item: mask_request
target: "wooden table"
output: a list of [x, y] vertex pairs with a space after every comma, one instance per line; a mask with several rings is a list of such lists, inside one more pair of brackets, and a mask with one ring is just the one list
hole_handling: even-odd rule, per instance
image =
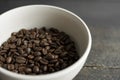
[[91, 31], [93, 42], [92, 49], [85, 65], [81, 71], [76, 77], [74, 80], [119, 80], [120, 78], [120, 1], [118, 0], [58, 0], [60, 1], [54, 0], [14, 0], [0, 0], [0, 13], [2, 13], [10, 9], [20, 6], [31, 4], [46, 4], [58, 6], [62, 7], [74, 12], [75, 13], [81, 17], [87, 24]]

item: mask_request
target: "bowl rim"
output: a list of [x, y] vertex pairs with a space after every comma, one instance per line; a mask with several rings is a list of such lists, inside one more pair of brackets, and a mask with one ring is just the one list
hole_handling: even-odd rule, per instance
[[76, 67], [78, 63], [81, 62], [84, 57], [84, 56], [88, 56], [89, 53], [91, 48], [92, 43], [92, 39], [90, 31], [87, 25], [86, 24], [79, 16], [72, 12], [66, 9], [59, 7], [51, 5], [44, 5], [39, 4], [35, 5], [30, 5], [22, 6], [9, 10], [5, 12], [0, 15], [1, 16], [15, 10], [20, 8], [31, 7], [36, 7], [36, 6], [40, 7], [44, 7], [57, 9], [65, 12], [70, 14], [80, 20], [84, 26], [87, 32], [88, 38], [88, 43], [85, 51], [79, 59], [80, 60], [78, 60], [70, 66], [66, 68], [59, 71], [47, 74], [33, 75], [28, 75], [20, 74], [10, 71], [7, 70], [1, 67], [0, 68], [0, 72], [2, 72], [2, 74], [6, 74], [5, 75], [19, 78], [32, 79], [36, 79], [41, 77], [42, 79], [46, 78], [44, 79], [49, 79], [53, 77], [54, 76], [59, 76], [64, 73], [66, 72], [70, 72], [69, 71], [74, 69], [75, 65]]

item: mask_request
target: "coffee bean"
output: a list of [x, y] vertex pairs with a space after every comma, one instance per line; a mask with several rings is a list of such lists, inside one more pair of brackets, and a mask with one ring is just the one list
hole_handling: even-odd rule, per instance
[[44, 48], [43, 47], [42, 52], [45, 56], [47, 54], [47, 50]]
[[25, 63], [26, 61], [27, 60], [23, 57], [17, 57], [16, 60], [17, 63]]
[[14, 64], [8, 64], [8, 70], [14, 70]]
[[29, 60], [30, 59], [33, 59], [35, 57], [32, 55], [28, 55]]
[[24, 52], [22, 48], [18, 48], [18, 52], [21, 54], [25, 53]]
[[44, 59], [41, 59], [40, 62], [42, 64], [48, 64], [48, 60]]
[[36, 52], [35, 51], [34, 56], [39, 56], [43, 54], [40, 52]]
[[12, 57], [7, 57], [6, 61], [7, 63], [11, 63], [12, 59]]
[[45, 49], [48, 50], [50, 49], [50, 46], [46, 46]]
[[50, 67], [49, 70], [49, 72], [54, 72], [56, 70], [54, 68]]
[[38, 73], [39, 73], [39, 67], [38, 66], [34, 66], [33, 68], [33, 72]]
[[27, 53], [30, 53], [31, 52], [31, 48], [27, 48]]
[[41, 42], [38, 40], [34, 40], [34, 43], [39, 44]]
[[2, 67], [3, 66], [3, 62], [1, 60], [0, 62], [0, 67]]
[[18, 70], [21, 74], [22, 73], [25, 71], [25, 67], [23, 66], [22, 66], [18, 68]]
[[56, 62], [55, 65], [57, 68], [59, 66], [59, 62]]
[[15, 49], [16, 47], [16, 45], [15, 44], [11, 44], [9, 45], [11, 49]]
[[35, 59], [35, 61], [39, 61], [43, 58], [41, 57], [35, 57], [34, 61]]
[[17, 32], [13, 32], [11, 35], [11, 37], [0, 46], [0, 66], [8, 70], [12, 71], [16, 73], [32, 75], [45, 74], [50, 73], [61, 70], [71, 65], [79, 59], [79, 57], [76, 50], [75, 44], [65, 32], [62, 32], [54, 28], [47, 29], [44, 27], [39, 29], [38, 28], [28, 29], [30, 30], [25, 29], [21, 29], [21, 30]]
[[67, 55], [69, 53], [67, 52], [62, 52], [64, 53], [60, 54], [60, 57], [63, 57]]
[[14, 32], [10, 35], [15, 36], [17, 35], [17, 32]]
[[22, 43], [20, 37], [17, 41], [17, 45], [20, 46], [21, 44]]
[[44, 66], [43, 69], [43, 71], [47, 71], [47, 66]]
[[28, 43], [28, 41], [25, 40], [24, 43], [25, 47]]
[[50, 63], [55, 63], [59, 61], [56, 59], [52, 60], [51, 59]]
[[17, 52], [17, 50], [15, 49], [10, 49], [10, 52]]
[[53, 67], [55, 65], [53, 64], [48, 64], [48, 67]]
[[25, 72], [29, 74], [30, 73], [32, 72], [32, 69], [30, 68], [25, 68]]
[[2, 53], [6, 53], [8, 51], [6, 50], [2, 50], [0, 51], [1, 55]]
[[34, 67], [34, 63], [32, 63], [28, 65], [31, 69], [32, 68]]
[[5, 58], [2, 56], [0, 56], [0, 61], [5, 62]]

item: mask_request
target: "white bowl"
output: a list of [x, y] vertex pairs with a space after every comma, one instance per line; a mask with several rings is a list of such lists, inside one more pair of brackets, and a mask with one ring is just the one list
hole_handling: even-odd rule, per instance
[[48, 74], [40, 75], [34, 75], [36, 76], [30, 75], [24, 75], [15, 73], [2, 68], [0, 68], [0, 78], [3, 80], [71, 80], [76, 76], [83, 66], [88, 56], [89, 52], [91, 48], [91, 35], [89, 30], [87, 26], [83, 20], [79, 17], [73, 13], [65, 9], [53, 6], [45, 5], [28, 5], [30, 6], [25, 6], [13, 9], [4, 13], [0, 16], [0, 45], [9, 38], [11, 33], [14, 32], [18, 31], [23, 28], [29, 29], [32, 28], [37, 27], [39, 28], [45, 26], [49, 28], [50, 27], [54, 27], [60, 30], [65, 32], [70, 35], [70, 37], [74, 40], [76, 44], [77, 50], [80, 56], [81, 56], [79, 60], [75, 63], [67, 68], [60, 71]]

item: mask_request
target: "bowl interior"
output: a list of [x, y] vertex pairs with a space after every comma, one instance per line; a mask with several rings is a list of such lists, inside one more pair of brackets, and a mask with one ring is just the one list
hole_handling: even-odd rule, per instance
[[37, 27], [39, 28], [44, 26], [48, 28], [53, 27], [65, 32], [75, 41], [78, 53], [81, 55], [84, 53], [87, 47], [88, 43], [88, 34], [86, 28], [84, 27], [85, 25], [77, 18], [73, 14], [69, 14], [69, 12], [67, 11], [65, 11], [61, 9], [57, 9], [52, 7], [38, 6], [30, 7], [32, 6], [26, 6], [28, 7], [23, 7], [11, 10], [5, 13], [0, 16], [0, 45], [9, 38], [11, 33], [14, 32], [18, 31], [23, 28], [28, 29], [32, 28]]

